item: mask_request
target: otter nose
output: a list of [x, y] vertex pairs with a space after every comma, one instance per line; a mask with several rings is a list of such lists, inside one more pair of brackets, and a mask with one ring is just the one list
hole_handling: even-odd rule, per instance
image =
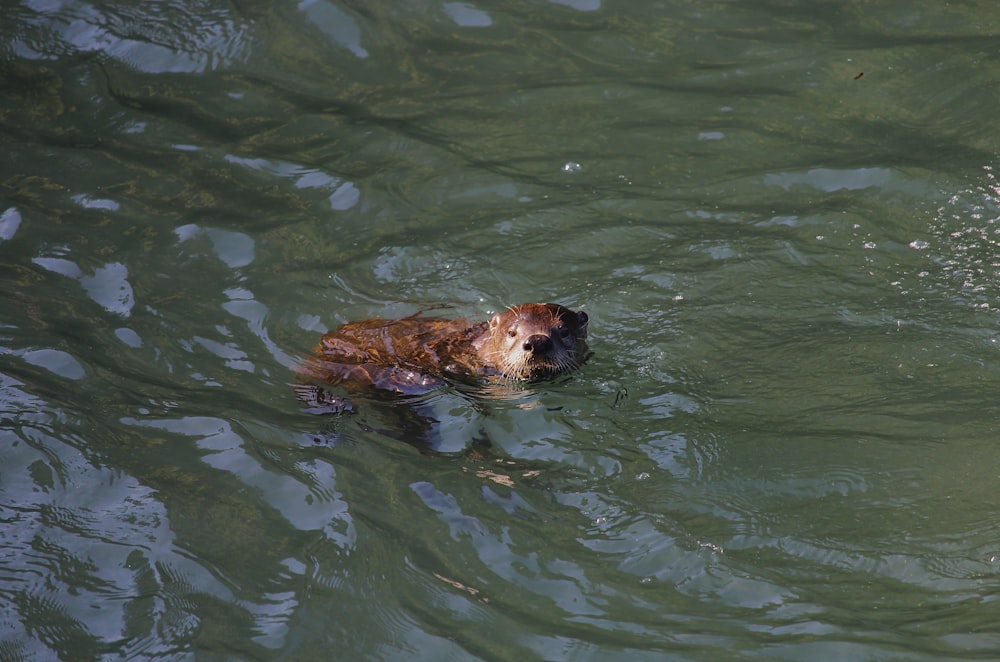
[[536, 355], [548, 353], [552, 348], [552, 341], [549, 336], [542, 334], [534, 334], [524, 342], [523, 347], [525, 351]]

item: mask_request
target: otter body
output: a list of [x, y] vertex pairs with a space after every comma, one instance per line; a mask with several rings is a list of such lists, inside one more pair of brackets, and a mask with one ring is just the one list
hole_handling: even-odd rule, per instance
[[344, 386], [349, 389], [370, 388], [403, 394], [418, 394], [442, 384], [449, 378], [479, 378], [497, 376], [513, 380], [534, 380], [557, 376], [577, 368], [586, 356], [587, 315], [556, 304], [545, 303], [514, 306], [484, 322], [415, 316], [394, 320], [375, 319], [348, 323], [323, 336], [311, 357], [297, 371], [310, 382]]

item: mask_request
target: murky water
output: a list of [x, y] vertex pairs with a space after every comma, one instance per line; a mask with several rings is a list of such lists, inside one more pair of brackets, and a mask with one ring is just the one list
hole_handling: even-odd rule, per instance
[[[514, 3], [97, 3], [27, 0], [4, 9], [0, 106], [0, 288], [0, 659], [173, 659], [983, 659], [1000, 655], [1000, 506], [997, 501], [1000, 362], [1000, 185], [996, 180], [1000, 5], [982, 2], [610, 3], [590, 0]], [[425, 311], [480, 317], [522, 301], [555, 301], [589, 312], [593, 358], [571, 378], [511, 390], [441, 389], [405, 406], [434, 414], [438, 457], [400, 442], [398, 411], [372, 401], [341, 417], [304, 414], [290, 387], [294, 367], [324, 331], [344, 321]], [[463, 452], [487, 441], [499, 463]]]

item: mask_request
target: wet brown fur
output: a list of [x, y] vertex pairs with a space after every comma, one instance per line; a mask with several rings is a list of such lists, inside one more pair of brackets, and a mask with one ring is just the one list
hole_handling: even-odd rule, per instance
[[499, 376], [514, 380], [531, 380], [555, 376], [576, 369], [586, 357], [587, 313], [573, 311], [560, 305], [545, 303], [514, 306], [496, 315], [488, 322], [415, 316], [395, 320], [373, 319], [348, 323], [323, 336], [314, 350], [314, 355], [298, 368], [299, 375], [309, 381], [348, 387], [366, 387], [406, 394], [416, 394], [443, 383], [446, 378], [461, 378]]

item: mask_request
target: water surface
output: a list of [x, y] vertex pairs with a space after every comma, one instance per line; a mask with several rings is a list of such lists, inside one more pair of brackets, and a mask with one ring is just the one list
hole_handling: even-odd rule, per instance
[[[169, 659], [985, 659], [1000, 654], [998, 460], [1000, 188], [995, 175], [999, 8], [991, 3], [612, 3], [589, 0], [505, 3], [123, 3], [23, 1], [7, 8], [0, 32], [0, 285], [5, 303], [0, 314], [0, 659]], [[394, 409], [363, 401], [347, 416], [310, 416], [292, 394], [293, 369], [324, 331], [348, 320], [420, 312], [481, 317], [523, 301], [555, 301], [590, 314], [593, 358], [571, 378], [511, 390], [443, 388], [405, 406], [434, 413], [441, 454], [432, 457], [403, 442]], [[498, 462], [464, 452], [487, 442]]]

